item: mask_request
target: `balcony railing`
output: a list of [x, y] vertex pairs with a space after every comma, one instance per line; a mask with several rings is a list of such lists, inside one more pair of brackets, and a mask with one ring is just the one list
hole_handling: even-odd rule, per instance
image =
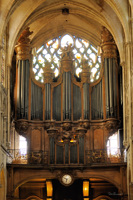
[[69, 165], [73, 165], [77, 166], [81, 165], [83, 166], [98, 165], [102, 165], [119, 164], [126, 163], [126, 154], [124, 149], [115, 149], [115, 152], [114, 150], [112, 155], [111, 152], [111, 151], [103, 149], [93, 150], [88, 150], [85, 152], [84, 163], [81, 164], [77, 163], [70, 163], [64, 164], [66, 163], [60, 164], [54, 163], [50, 164], [50, 157], [48, 152], [44, 151], [32, 151], [28, 153], [24, 150], [23, 151], [19, 149], [12, 149], [8, 150], [10, 156], [8, 158], [7, 162], [11, 164], [35, 164], [50, 165], [57, 165], [55, 166], [62, 165], [62, 166]]
[[125, 149], [115, 148], [113, 149], [104, 149], [92, 150], [86, 151], [86, 163], [87, 165], [96, 164], [105, 164], [122, 163], [126, 163], [126, 153]]

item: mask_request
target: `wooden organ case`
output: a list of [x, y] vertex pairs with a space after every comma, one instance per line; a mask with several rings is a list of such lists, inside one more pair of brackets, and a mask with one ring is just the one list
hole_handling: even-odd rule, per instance
[[49, 62], [46, 63], [44, 69], [44, 84], [40, 84], [34, 79], [31, 67], [30, 42], [28, 36], [31, 34], [27, 28], [27, 33], [22, 35], [21, 36], [16, 47], [17, 57], [16, 79], [15, 94], [15, 127], [18, 133], [26, 137], [28, 144], [28, 163], [36, 164], [55, 165], [85, 165], [90, 164], [93, 162], [103, 162], [105, 159], [105, 154], [99, 150], [106, 150], [106, 143], [109, 136], [116, 131], [120, 125], [120, 117], [119, 115], [121, 107], [120, 100], [120, 85], [118, 80], [121, 79], [121, 75], [117, 61], [117, 49], [114, 41], [110, 33], [105, 29], [103, 30], [102, 37], [102, 66], [100, 79], [93, 83], [90, 82], [90, 69], [85, 59], [82, 62], [82, 71], [79, 79], [75, 76], [72, 51], [69, 45], [63, 50], [60, 62], [60, 72], [58, 78], [54, 79], [54, 74]]

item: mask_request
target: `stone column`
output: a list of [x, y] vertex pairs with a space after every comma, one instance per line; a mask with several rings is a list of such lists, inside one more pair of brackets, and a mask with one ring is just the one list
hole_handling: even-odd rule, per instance
[[128, 190], [129, 200], [132, 200], [133, 198], [133, 42], [129, 42], [125, 44], [125, 53], [124, 51], [125, 59], [125, 63], [123, 63], [123, 84], [124, 108], [123, 107], [124, 113], [124, 120], [123, 118], [124, 124], [124, 139], [123, 143], [127, 151], [127, 186]]

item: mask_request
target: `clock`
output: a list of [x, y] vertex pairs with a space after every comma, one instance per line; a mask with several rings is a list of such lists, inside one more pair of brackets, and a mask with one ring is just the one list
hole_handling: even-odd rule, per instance
[[73, 183], [73, 179], [71, 175], [69, 174], [63, 174], [61, 178], [61, 183], [62, 181], [63, 185], [68, 186], [72, 184]]

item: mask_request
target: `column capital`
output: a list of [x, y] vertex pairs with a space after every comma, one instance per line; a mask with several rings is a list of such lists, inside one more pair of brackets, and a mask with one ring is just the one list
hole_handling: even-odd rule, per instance
[[31, 49], [30, 45], [30, 41], [29, 36], [34, 32], [30, 32], [29, 27], [28, 28], [24, 30], [21, 34], [19, 38], [16, 47], [15, 45], [15, 50], [17, 54], [17, 60], [23, 60], [30, 59], [30, 53]]

